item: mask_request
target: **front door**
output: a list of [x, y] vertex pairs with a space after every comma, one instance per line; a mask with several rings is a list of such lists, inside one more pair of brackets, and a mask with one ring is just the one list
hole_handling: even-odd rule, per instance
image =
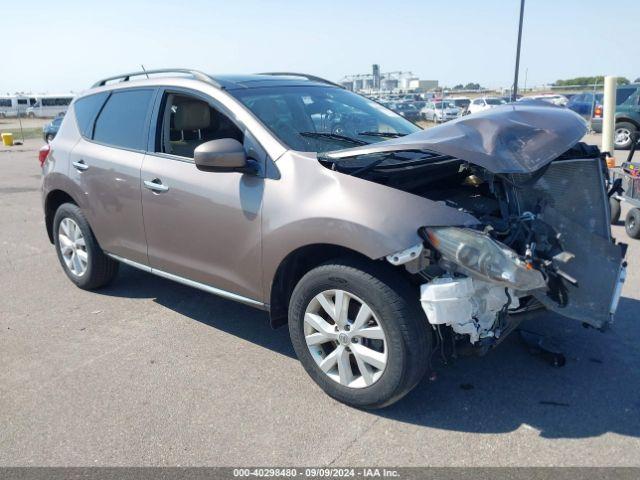
[[262, 301], [261, 274], [261, 218], [263, 179], [257, 176], [235, 172], [215, 172], [199, 170], [193, 160], [195, 147], [207, 141], [224, 138], [234, 138], [245, 143], [245, 136], [240, 128], [208, 100], [198, 96], [177, 92], [165, 92], [156, 114], [157, 130], [155, 146], [144, 159], [142, 170], [142, 205], [150, 266], [157, 271], [189, 280], [252, 300]]

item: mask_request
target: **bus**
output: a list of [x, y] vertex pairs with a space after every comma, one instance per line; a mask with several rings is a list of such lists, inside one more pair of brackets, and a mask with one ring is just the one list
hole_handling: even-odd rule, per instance
[[25, 116], [28, 108], [36, 103], [36, 98], [23, 95], [11, 95], [9, 96], [0, 96], [0, 117], [4, 118], [9, 117]]
[[66, 112], [69, 105], [72, 101], [75, 95], [66, 94], [61, 95], [37, 95], [35, 103], [26, 110], [27, 116], [32, 118], [37, 117], [41, 118], [44, 117], [55, 117]]

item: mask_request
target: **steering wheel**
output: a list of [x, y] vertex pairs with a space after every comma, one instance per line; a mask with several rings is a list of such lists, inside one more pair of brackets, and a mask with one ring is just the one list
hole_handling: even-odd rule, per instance
[[332, 134], [340, 135], [349, 136], [355, 132], [355, 127], [349, 114], [341, 113], [330, 112], [327, 116], [327, 120], [331, 130]]

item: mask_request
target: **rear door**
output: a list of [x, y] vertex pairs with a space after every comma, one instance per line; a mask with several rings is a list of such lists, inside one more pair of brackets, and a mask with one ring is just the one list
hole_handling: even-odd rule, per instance
[[88, 96], [78, 100], [74, 107], [77, 123], [83, 137], [72, 151], [69, 175], [80, 187], [84, 195], [81, 205], [101, 247], [108, 252], [145, 265], [148, 263], [142, 214], [140, 176], [148, 136], [150, 112], [155, 89], [147, 88], [132, 88]]
[[171, 278], [196, 282], [203, 288], [249, 303], [258, 303], [262, 299], [261, 270], [261, 215], [264, 180], [261, 176], [234, 172], [215, 172], [198, 169], [193, 160], [195, 148], [206, 141], [225, 138], [233, 138], [243, 143], [248, 154], [263, 166], [266, 153], [229, 112], [211, 98], [186, 90], [165, 90], [155, 110], [153, 124], [158, 132], [150, 141], [149, 154], [145, 157], [142, 172], [142, 203], [150, 266], [159, 274]]

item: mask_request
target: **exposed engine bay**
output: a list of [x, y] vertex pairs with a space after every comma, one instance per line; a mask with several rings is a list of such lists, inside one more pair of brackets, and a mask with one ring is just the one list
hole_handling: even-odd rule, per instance
[[429, 321], [434, 326], [447, 325], [459, 336], [467, 335], [472, 345], [495, 341], [512, 328], [509, 315], [543, 307], [597, 328], [604, 328], [612, 320], [624, 275], [625, 245], [618, 244], [611, 238], [607, 191], [608, 172], [604, 160], [597, 147], [576, 143], [570, 150], [530, 173], [495, 173], [481, 166], [450, 156], [424, 150], [384, 151], [341, 159], [319, 159], [326, 167], [436, 201], [472, 215], [479, 220], [475, 228], [459, 228], [425, 224], [418, 229], [424, 243], [387, 257], [392, 264], [404, 267], [420, 285], [421, 303]]

